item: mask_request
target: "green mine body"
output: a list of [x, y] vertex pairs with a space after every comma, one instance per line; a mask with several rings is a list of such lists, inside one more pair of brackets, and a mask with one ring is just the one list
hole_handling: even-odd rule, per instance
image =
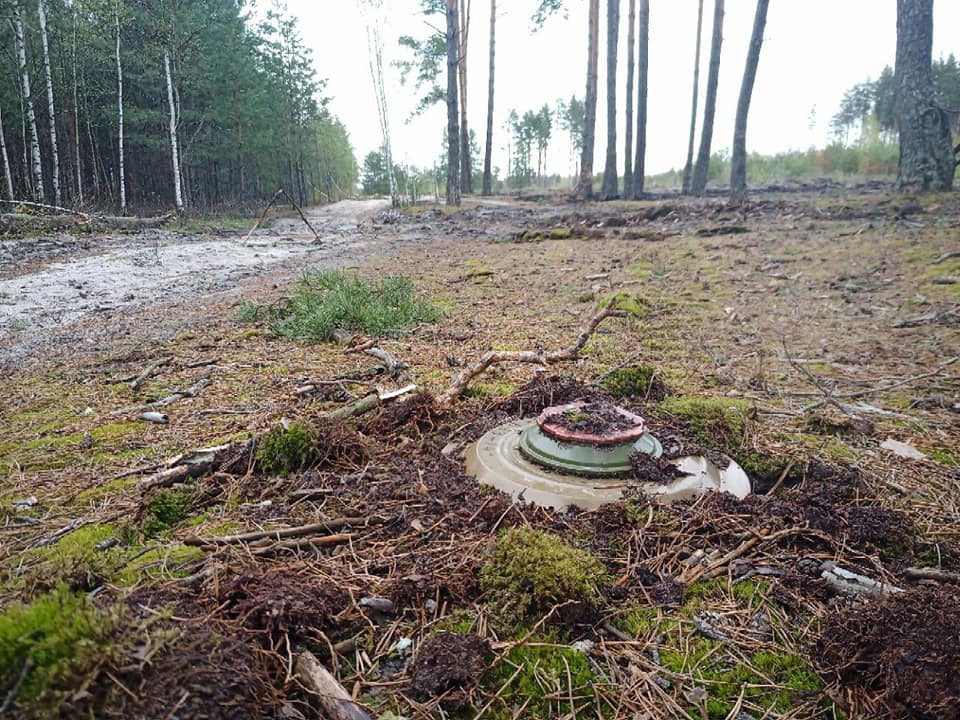
[[606, 445], [565, 441], [555, 438], [544, 432], [535, 424], [520, 432], [519, 446], [522, 454], [532, 461], [548, 468], [581, 476], [606, 477], [625, 475], [632, 469], [630, 458], [634, 453], [643, 453], [659, 458], [664, 450], [659, 441], [649, 433], [645, 433], [635, 441]]

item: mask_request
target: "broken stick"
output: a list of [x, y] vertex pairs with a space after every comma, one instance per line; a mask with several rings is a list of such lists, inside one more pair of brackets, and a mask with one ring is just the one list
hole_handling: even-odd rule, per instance
[[582, 329], [574, 343], [567, 347], [553, 352], [533, 351], [488, 351], [475, 363], [457, 376], [448, 390], [437, 398], [437, 402], [441, 407], [449, 405], [464, 392], [472, 381], [487, 370], [492, 365], [503, 362], [517, 362], [547, 365], [563, 361], [575, 360], [587, 341], [602, 321], [609, 317], [625, 317], [629, 313], [615, 309], [611, 303], [605, 306], [602, 310], [592, 317]]
[[372, 716], [363, 709], [310, 651], [303, 651], [298, 657], [296, 665], [298, 675], [308, 690], [315, 694], [322, 711], [331, 720], [372, 720]]

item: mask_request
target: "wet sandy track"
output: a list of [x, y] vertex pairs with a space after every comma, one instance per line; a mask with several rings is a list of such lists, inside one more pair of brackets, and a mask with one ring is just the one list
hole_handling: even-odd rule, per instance
[[[0, 336], [0, 367], [18, 363], [59, 342], [96, 341], [98, 326], [124, 334], [122, 317], [151, 307], [168, 306], [152, 316], [159, 325], [170, 317], [172, 303], [232, 290], [242, 282], [271, 273], [291, 274], [310, 266], [339, 266], [362, 254], [371, 237], [360, 232], [361, 220], [386, 207], [386, 201], [347, 201], [309, 211], [309, 219], [322, 239], [318, 243], [298, 219], [281, 219], [244, 242], [242, 236], [218, 237], [188, 235], [153, 229], [136, 236], [104, 235], [81, 238], [48, 238], [8, 241], [0, 247]], [[78, 327], [89, 321], [89, 332]]]

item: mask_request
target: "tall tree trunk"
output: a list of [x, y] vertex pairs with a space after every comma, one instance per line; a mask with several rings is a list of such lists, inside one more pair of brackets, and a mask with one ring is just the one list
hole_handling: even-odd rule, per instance
[[933, 0], [897, 0], [897, 43], [895, 77], [895, 106], [899, 137], [898, 189], [908, 191], [951, 191], [956, 167], [948, 116], [935, 102], [931, 71], [933, 22]]
[[696, 125], [698, 105], [700, 60], [702, 32], [703, 10], [704, 0], [699, 0], [698, 6], [697, 26], [693, 78], [693, 86], [691, 108], [691, 116], [688, 143], [687, 157], [682, 178], [682, 194], [689, 194], [691, 185], [692, 175]]
[[750, 44], [737, 107], [731, 159], [731, 196], [735, 199], [743, 199], [746, 195], [746, 135], [748, 114], [762, 45], [768, 6], [768, 0], [758, 0]]
[[14, 5], [14, 17], [15, 41], [19, 70], [22, 96], [30, 131], [30, 144], [32, 164], [32, 179], [33, 197], [39, 202], [44, 202], [45, 198], [44, 193], [42, 165], [40, 152], [39, 137], [32, 100], [25, 45], [21, 6], [18, 0]]
[[14, 199], [13, 183], [6, 143], [3, 129], [2, 114], [2, 108], [0, 108], [0, 153], [2, 156], [7, 199], [12, 200]]
[[458, 27], [459, 23], [458, 0], [446, 0], [446, 41], [448, 73], [447, 78], [447, 132], [448, 154], [447, 162], [446, 199], [447, 205], [461, 205], [460, 170], [460, 137], [458, 111]]
[[607, 42], [607, 140], [606, 159], [601, 193], [604, 200], [608, 200], [616, 198], [618, 194], [619, 180], [617, 166], [617, 135], [616, 88], [617, 52], [619, 32], [619, 10], [620, 0], [607, 0], [607, 26], [608, 31]]
[[716, 103], [723, 34], [724, 0], [716, 0], [713, 23], [713, 30], [710, 61], [705, 102], [703, 126], [696, 164], [691, 185], [691, 189], [694, 195], [701, 196], [704, 192], [708, 176], [711, 146]]
[[640, 0], [639, 22], [638, 84], [636, 150], [633, 169], [632, 199], [640, 199], [644, 190], [647, 113], [648, 76], [649, 64], [649, 28], [650, 6], [649, 0]]
[[77, 40], [78, 10], [75, 2], [73, 8], [72, 68], [73, 80], [74, 126], [74, 159], [76, 178], [76, 196], [78, 204], [82, 207], [84, 203], [82, 177], [82, 172], [80, 138], [80, 122], [77, 62]]
[[[127, 207], [125, 177], [124, 139], [123, 75], [121, 62], [120, 41], [119, 0], [116, 0], [114, 8], [116, 41], [115, 48], [118, 90], [118, 166], [120, 205], [122, 215], [127, 213]], [[170, 82], [169, 63], [165, 56], [168, 83]], [[180, 208], [181, 204], [177, 203]]]
[[590, 200], [593, 195], [593, 167], [596, 121], [596, 113], [598, 82], [599, 34], [599, 0], [589, 0], [588, 41], [588, 57], [584, 115], [583, 138], [581, 153], [581, 165], [577, 190], [578, 199]]
[[180, 170], [180, 164], [177, 131], [177, 118], [170, 62], [169, 51], [165, 47], [163, 51], [169, 110], [169, 137], [171, 149], [175, 204], [179, 213], [184, 209]]
[[628, 13], [627, 62], [627, 75], [625, 99], [626, 111], [624, 170], [624, 198], [629, 199], [633, 197], [633, 174], [632, 167], [633, 145], [633, 108], [634, 74], [635, 32], [636, 8], [636, 0], [629, 0]]
[[55, 204], [59, 206], [62, 202], [59, 172], [59, 155], [56, 126], [56, 117], [52, 77], [44, 0], [38, 0], [38, 14], [44, 65], [44, 72], [46, 84], [49, 121], [49, 131], [52, 161], [52, 181], [54, 192]]
[[496, 1], [491, 0], [490, 23], [489, 64], [487, 114], [484, 165], [484, 169], [482, 185], [482, 194], [486, 196], [492, 194], [492, 154], [493, 132], [494, 96], [495, 62]]
[[464, 193], [473, 193], [473, 184], [472, 161], [467, 114], [467, 47], [469, 35], [470, 13], [471, 0], [459, 0], [458, 68], [460, 117], [461, 153], [460, 163], [461, 169], [461, 188]]
[[379, 20], [375, 18], [372, 22], [368, 16], [366, 21], [367, 27], [368, 56], [371, 74], [374, 86], [379, 120], [383, 142], [383, 148], [387, 170], [392, 206], [397, 207], [401, 204], [400, 197], [393, 165], [388, 109], [385, 90], [382, 56], [382, 49], [383, 45], [379, 28]]

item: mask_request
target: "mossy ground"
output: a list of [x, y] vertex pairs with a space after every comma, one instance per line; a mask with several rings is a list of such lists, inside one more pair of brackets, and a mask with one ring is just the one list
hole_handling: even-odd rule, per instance
[[[296, 423], [345, 403], [340, 387], [301, 397], [296, 389], [309, 380], [352, 376], [392, 389], [393, 380], [366, 374], [377, 361], [324, 342], [307, 346], [236, 322], [234, 298], [192, 307], [160, 330], [153, 312], [140, 316], [128, 340], [106, 342], [99, 357], [82, 350], [18, 370], [5, 380], [0, 416], [1, 617], [24, 622], [19, 601], [47, 603], [58, 580], [93, 589], [112, 629], [109, 593], [147, 592], [157, 613], [221, 621], [232, 609], [225, 597], [208, 596], [228, 575], [246, 573], [257, 581], [278, 567], [300, 587], [317, 588], [338, 577], [356, 597], [388, 595], [404, 582], [417, 588], [392, 616], [359, 611], [348, 602], [331, 610], [338, 621], [320, 625], [334, 645], [356, 637], [360, 651], [343, 650], [339, 670], [346, 685], [401, 715], [443, 716], [435, 703], [412, 709], [384, 678], [395, 641], [441, 629], [476, 632], [503, 644], [475, 698], [495, 717], [567, 715], [632, 718], [653, 675], [672, 684], [655, 705], [669, 718], [729, 713], [744, 688], [744, 711], [756, 716], [810, 718], [839, 713], [811, 678], [807, 643], [818, 626], [806, 611], [825, 606], [805, 595], [799, 612], [780, 603], [763, 583], [720, 578], [686, 587], [680, 606], [653, 607], [638, 576], [680, 576], [691, 551], [732, 550], [742, 541], [721, 532], [744, 512], [720, 512], [707, 527], [718, 534], [690, 536], [691, 519], [632, 500], [621, 513], [582, 515], [512, 509], [459, 473], [459, 451], [492, 417], [481, 414], [494, 397], [464, 398], [436, 427], [375, 438], [372, 456], [355, 466], [308, 468], [296, 461], [283, 472], [203, 477], [163, 492], [140, 493], [138, 481], [169, 458], [192, 449], [270, 432], [284, 416]], [[418, 243], [365, 262], [360, 271], [371, 278], [402, 273], [445, 310], [440, 321], [379, 342], [410, 367], [396, 384], [416, 383], [421, 391], [442, 392], [455, 374], [491, 347], [559, 349], [571, 343], [581, 326], [612, 293], [622, 293], [631, 317], [604, 321], [577, 362], [558, 369], [587, 382], [625, 362], [656, 369], [677, 396], [651, 415], [733, 455], [748, 471], [773, 483], [796, 460], [778, 494], [816, 484], [798, 473], [810, 459], [855, 461], [869, 477], [872, 501], [922, 517], [913, 564], [943, 568], [960, 539], [954, 507], [942, 500], [955, 494], [956, 416], [933, 400], [959, 392], [953, 370], [862, 398], [896, 417], [866, 411], [877, 427], [872, 435], [840, 435], [805, 426], [800, 410], [823, 395], [783, 352], [841, 395], [929, 373], [960, 343], [957, 328], [942, 323], [895, 329], [895, 321], [955, 306], [954, 286], [933, 284], [935, 276], [958, 271], [927, 264], [956, 243], [946, 224], [918, 228], [821, 216], [809, 203], [771, 197], [750, 206], [750, 234], [698, 238], [697, 229], [725, 224], [726, 205], [710, 201], [673, 205], [669, 220], [638, 224], [637, 237], [603, 224], [607, 215], [630, 216], [663, 208], [663, 203], [620, 203], [583, 210], [592, 239], [552, 235], [551, 228], [574, 226], [552, 214], [539, 225], [498, 223], [477, 237], [510, 237], [523, 226], [540, 236], [535, 243], [490, 243], [450, 234], [449, 225], [411, 225]], [[587, 549], [606, 568], [593, 622], [577, 630], [531, 626], [551, 611], [550, 603], [530, 613], [523, 626], [499, 627], [480, 590], [480, 569], [502, 530], [519, 522], [559, 538], [563, 547]], [[371, 525], [350, 530], [350, 544], [262, 557], [224, 547], [208, 554], [182, 541], [347, 517], [369, 516]], [[274, 629], [217, 628], [230, 652], [273, 644], [285, 654], [284, 631], [298, 652], [298, 616], [279, 599], [269, 605]], [[205, 372], [212, 383], [201, 395], [166, 407], [171, 423], [157, 427], [114, 412], [190, 386]], [[480, 396], [500, 395], [526, 383], [535, 372], [530, 365], [501, 365], [478, 382]], [[876, 448], [887, 435], [911, 442], [931, 455], [928, 461], [908, 462]], [[850, 559], [869, 572], [900, 572], [886, 550], [867, 547]], [[694, 614], [715, 612], [733, 643], [712, 640], [695, 631]], [[759, 544], [747, 559], [760, 567], [802, 550]], [[117, 381], [166, 356], [173, 358], [136, 391]], [[283, 292], [267, 284], [250, 290], [251, 301], [267, 307]], [[754, 636], [748, 620], [762, 611], [769, 615], [770, 635]], [[35, 544], [73, 521], [88, 523], [47, 546]], [[180, 585], [181, 576], [213, 571], [211, 584]], [[111, 635], [92, 634], [104, 658], [117, 646]], [[585, 635], [603, 642], [589, 651], [570, 647]], [[318, 499], [292, 500], [292, 489], [317, 489]], [[843, 559], [850, 549], [840, 545], [815, 551]], [[365, 393], [370, 385], [344, 382], [348, 395]], [[633, 640], [619, 640], [604, 629], [606, 621]], [[470, 267], [495, 272], [463, 281]], [[116, 534], [121, 545], [90, 551]], [[575, 562], [576, 578], [594, 563]], [[313, 647], [328, 663], [326, 642]], [[90, 606], [70, 600], [71, 613]], [[182, 607], [189, 597], [208, 604]], [[184, 680], [171, 673], [170, 688]]]

